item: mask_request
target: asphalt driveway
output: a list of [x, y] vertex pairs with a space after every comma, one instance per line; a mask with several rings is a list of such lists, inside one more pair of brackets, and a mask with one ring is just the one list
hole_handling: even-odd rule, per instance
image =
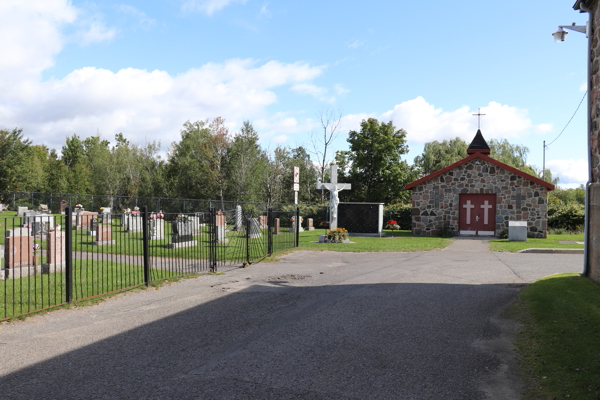
[[277, 263], [259, 264], [222, 275], [185, 280], [170, 286], [123, 295], [99, 305], [58, 311], [20, 322], [0, 325], [0, 391], [2, 399], [162, 398], [245, 399], [516, 399], [521, 388], [510, 347], [517, 323], [500, 318], [500, 311], [514, 299], [524, 284], [550, 274], [582, 271], [583, 255], [490, 253], [484, 240], [458, 240], [445, 250], [421, 253], [367, 253], [295, 252]]

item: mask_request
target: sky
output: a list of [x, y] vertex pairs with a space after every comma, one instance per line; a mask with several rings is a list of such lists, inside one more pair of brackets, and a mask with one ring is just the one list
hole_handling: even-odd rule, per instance
[[[248, 119], [259, 133], [262, 146], [271, 151], [279, 145], [312, 149], [311, 135], [322, 133], [318, 113], [328, 109], [342, 114], [342, 129], [331, 150], [348, 150], [348, 131], [359, 129], [361, 120], [372, 117], [406, 130], [410, 151], [405, 158], [411, 165], [427, 142], [460, 137], [470, 143], [477, 130], [477, 110], [481, 107], [481, 129], [485, 139], [500, 138], [529, 147], [528, 163], [542, 169], [544, 140], [550, 144], [563, 130], [586, 92], [586, 35], [571, 31], [566, 42], [555, 43], [551, 35], [559, 25], [585, 24], [588, 16], [572, 10], [573, 0], [508, 0], [488, 2], [468, 0], [416, 2], [412, 1], [153, 0], [137, 1], [0, 0], [0, 129], [20, 128], [34, 143], [60, 149], [69, 135], [76, 134], [83, 138], [98, 134], [111, 142], [119, 131], [135, 144], [159, 141], [165, 156], [172, 142], [180, 140], [180, 130], [185, 122], [225, 117], [231, 133], [238, 131], [244, 121]], [[575, 187], [587, 181], [587, 100], [560, 137], [546, 151], [546, 164], [564, 187]]]

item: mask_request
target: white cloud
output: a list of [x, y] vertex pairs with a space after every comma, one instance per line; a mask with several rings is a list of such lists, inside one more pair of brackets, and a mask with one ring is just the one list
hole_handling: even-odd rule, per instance
[[264, 3], [261, 8], [259, 12], [259, 17], [262, 18], [269, 18], [273, 15], [272, 14], [268, 8], [268, 3]]
[[346, 94], [350, 92], [350, 90], [346, 88], [342, 85], [340, 84], [336, 84], [334, 87], [334, 89], [337, 95], [341, 95]]
[[144, 29], [150, 29], [156, 26], [156, 20], [150, 17], [144, 12], [130, 5], [122, 4], [117, 8], [121, 13], [135, 17], [138, 21], [138, 25]]
[[[386, 121], [392, 120], [397, 128], [404, 128], [408, 133], [408, 139], [415, 142], [424, 143], [436, 140], [450, 139], [458, 136], [466, 140], [471, 140], [474, 133], [477, 129], [477, 119], [473, 115], [476, 111], [471, 109], [467, 106], [463, 106], [455, 110], [447, 111], [428, 103], [424, 98], [420, 97], [396, 105], [393, 110], [384, 113], [380, 118]], [[525, 134], [532, 133], [533, 129], [543, 131], [548, 128], [548, 123], [534, 126], [525, 109], [520, 109], [492, 101], [485, 107], [480, 108], [483, 115], [481, 121], [481, 129], [487, 139], [496, 138], [510, 138], [519, 137]]]
[[[61, 51], [65, 41], [60, 32], [61, 28], [65, 25], [75, 21], [77, 14], [76, 9], [66, 0], [1, 0], [0, 5], [0, 65], [0, 82], [5, 78], [9, 78], [14, 81], [36, 77], [44, 70], [54, 65], [54, 56]], [[2, 87], [0, 83], [0, 92], [6, 93]]]
[[[111, 137], [114, 133], [123, 132], [134, 142], [141, 142], [147, 139], [172, 141], [178, 139], [180, 126], [187, 120], [195, 120], [223, 116], [230, 121], [238, 121], [265, 113], [266, 107], [274, 103], [277, 97], [272, 88], [314, 78], [322, 72], [323, 67], [314, 67], [307, 64], [285, 64], [273, 61], [260, 65], [251, 60], [230, 60], [222, 64], [210, 63], [177, 76], [173, 76], [164, 71], [151, 71], [129, 68], [114, 72], [105, 69], [87, 68], [75, 70], [64, 78], [51, 80], [47, 82], [29, 82], [31, 89], [30, 94], [21, 94], [17, 91], [4, 103], [13, 105], [9, 108], [0, 108], [0, 127], [24, 127], [27, 136], [55, 147], [61, 145], [65, 135], [75, 132], [84, 136], [95, 133], [97, 129]], [[290, 121], [284, 121], [289, 127]]]
[[275, 143], [280, 144], [287, 142], [289, 139], [289, 137], [285, 135], [279, 135], [275, 137], [271, 140]]
[[117, 31], [115, 28], [108, 28], [102, 20], [96, 20], [91, 22], [86, 29], [78, 31], [76, 35], [76, 41], [80, 43], [83, 47], [94, 43], [113, 40], [116, 35]]
[[544, 123], [536, 126], [536, 132], [544, 134], [549, 133], [553, 131], [553, 125], [550, 123]]
[[335, 96], [328, 96], [328, 90], [325, 88], [317, 86], [313, 84], [307, 83], [300, 83], [295, 85], [290, 89], [298, 93], [312, 96], [322, 101], [331, 103], [335, 102]]
[[583, 92], [587, 91], [587, 82], [583, 82], [579, 88], [580, 91]]
[[182, 11], [202, 12], [209, 16], [221, 10], [227, 6], [236, 3], [241, 4], [245, 4], [248, 0], [186, 0], [182, 6]]
[[348, 44], [348, 48], [353, 49], [354, 49], [358, 48], [362, 46], [367, 42], [363, 40], [359, 40], [357, 39]]
[[559, 176], [561, 186], [564, 184], [582, 184], [588, 181], [588, 164], [586, 159], [557, 159], [555, 160], [550, 160], [546, 162], [546, 168], [550, 168], [554, 177]]

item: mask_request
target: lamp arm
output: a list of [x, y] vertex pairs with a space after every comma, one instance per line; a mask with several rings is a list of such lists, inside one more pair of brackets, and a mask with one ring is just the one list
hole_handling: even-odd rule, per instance
[[587, 36], [589, 32], [588, 25], [588, 24], [584, 25], [560, 25], [559, 28], [566, 29], [579, 32], [581, 33], [585, 33], [586, 35]]

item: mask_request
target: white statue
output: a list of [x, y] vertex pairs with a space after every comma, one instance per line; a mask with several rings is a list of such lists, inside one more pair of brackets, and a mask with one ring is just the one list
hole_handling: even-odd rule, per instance
[[329, 228], [333, 229], [337, 228], [338, 207], [340, 202], [339, 197], [339, 191], [351, 189], [351, 184], [337, 183], [337, 165], [333, 164], [335, 165], [331, 165], [331, 183], [317, 183], [317, 189], [326, 189], [331, 192], [330, 199], [330, 210], [331, 208]]

